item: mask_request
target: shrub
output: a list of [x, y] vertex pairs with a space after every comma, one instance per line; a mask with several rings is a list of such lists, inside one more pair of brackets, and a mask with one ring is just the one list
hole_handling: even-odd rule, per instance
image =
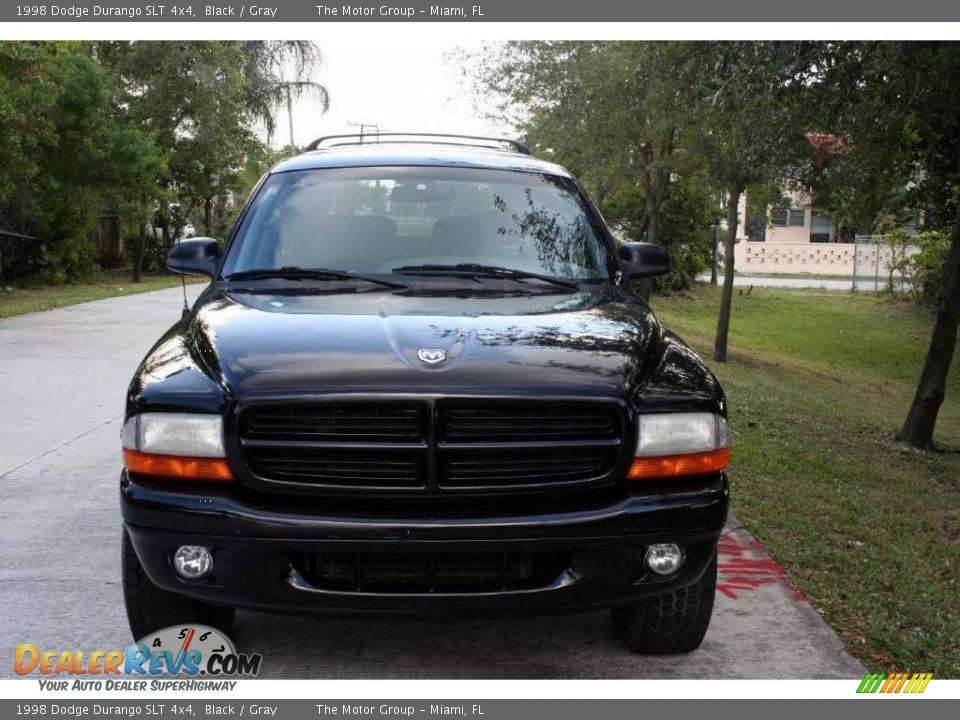
[[929, 306], [935, 304], [941, 283], [947, 254], [950, 244], [950, 238], [946, 233], [939, 231], [926, 231], [913, 237], [913, 244], [918, 248], [918, 252], [900, 259], [896, 266], [903, 276], [905, 286], [915, 302]]
[[[660, 243], [667, 251], [671, 260], [671, 272], [667, 275], [653, 280], [653, 289], [657, 291], [680, 291], [690, 287], [697, 276], [709, 267], [714, 226], [722, 212], [708, 185], [698, 176], [680, 178], [668, 186], [662, 209]], [[646, 215], [643, 195], [637, 186], [626, 186], [610, 196], [604, 204], [603, 212], [623, 240], [646, 240]]]

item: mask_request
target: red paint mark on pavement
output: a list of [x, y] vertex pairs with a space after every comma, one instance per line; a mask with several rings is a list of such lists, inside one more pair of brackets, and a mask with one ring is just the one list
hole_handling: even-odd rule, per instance
[[793, 585], [783, 569], [771, 559], [759, 542], [751, 538], [745, 538], [732, 532], [726, 532], [721, 536], [718, 546], [719, 572], [717, 590], [732, 599], [738, 599], [741, 593], [753, 591], [762, 586], [781, 585], [795, 601], [804, 599], [803, 593]]

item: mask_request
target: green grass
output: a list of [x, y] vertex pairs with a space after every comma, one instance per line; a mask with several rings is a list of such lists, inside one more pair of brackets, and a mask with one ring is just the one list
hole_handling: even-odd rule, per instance
[[[710, 363], [727, 392], [735, 438], [732, 478], [732, 511], [760, 540], [840, 634], [850, 651], [873, 670], [929, 671], [941, 676], [960, 678], [960, 367], [960, 356], [955, 358], [935, 437], [943, 452], [925, 454], [901, 446], [893, 440], [909, 406], [927, 347], [932, 321], [930, 314], [906, 302], [877, 297], [817, 291], [792, 291], [757, 287], [750, 295], [734, 294], [729, 363]], [[711, 356], [718, 298], [715, 288], [700, 288], [688, 295], [654, 299], [653, 304], [663, 323], [680, 334], [708, 360]]]
[[[53, 309], [83, 302], [139, 293], [172, 287], [180, 285], [180, 276], [171, 274], [144, 274], [140, 283], [131, 283], [129, 270], [122, 271], [105, 271], [98, 275], [78, 282], [61, 285], [34, 285], [6, 283], [0, 284], [0, 318]], [[198, 282], [194, 279], [187, 278], [187, 283]]]

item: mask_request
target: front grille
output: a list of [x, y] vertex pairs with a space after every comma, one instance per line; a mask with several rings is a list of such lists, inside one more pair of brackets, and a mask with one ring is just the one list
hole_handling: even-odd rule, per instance
[[611, 481], [621, 453], [624, 424], [620, 409], [612, 403], [582, 401], [425, 398], [410, 400], [336, 400], [286, 404], [258, 404], [243, 410], [238, 421], [242, 457], [252, 481], [285, 490], [416, 491], [444, 494], [471, 492], [502, 493], [588, 485]]
[[362, 488], [380, 487], [387, 488], [417, 488], [423, 485], [423, 458], [421, 453], [358, 448], [264, 447], [247, 453], [248, 466], [259, 476], [286, 482], [306, 482], [316, 485], [329, 485]]
[[294, 559], [294, 567], [313, 587], [343, 592], [391, 593], [433, 593], [442, 594], [492, 592], [541, 588], [552, 584], [570, 564], [569, 554], [561, 552], [522, 553], [333, 553], [305, 554]]
[[439, 482], [441, 487], [462, 488], [477, 488], [513, 485], [557, 484], [603, 475], [615, 464], [617, 457], [616, 448], [606, 447], [567, 448], [563, 447], [498, 449], [450, 449], [444, 451]]
[[532, 401], [491, 403], [486, 400], [449, 402], [441, 404], [440, 421], [445, 439], [451, 441], [514, 440], [563, 440], [609, 439], [617, 437], [619, 414], [615, 407], [594, 403], [564, 403]]
[[415, 403], [351, 402], [347, 403], [279, 406], [271, 405], [250, 408], [244, 415], [241, 432], [244, 438], [258, 440], [292, 440], [296, 441], [349, 440], [409, 440], [421, 438], [424, 432], [424, 405]]

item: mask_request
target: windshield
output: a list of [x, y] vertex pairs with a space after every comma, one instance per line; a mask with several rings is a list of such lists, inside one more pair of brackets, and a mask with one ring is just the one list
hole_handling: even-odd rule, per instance
[[363, 167], [296, 171], [275, 174], [266, 180], [238, 229], [223, 268], [223, 276], [260, 269], [325, 268], [364, 274], [389, 274], [401, 267], [406, 273], [417, 266], [476, 264], [577, 280], [606, 279], [609, 275], [606, 249], [573, 181], [545, 174], [497, 170], [439, 167]]

